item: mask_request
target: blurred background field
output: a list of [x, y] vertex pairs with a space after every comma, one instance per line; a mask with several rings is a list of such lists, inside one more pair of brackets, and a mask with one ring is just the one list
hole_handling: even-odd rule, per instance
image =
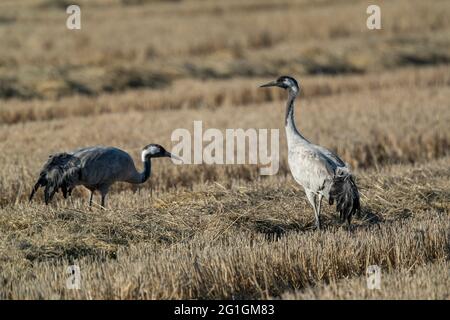
[[175, 80], [188, 79], [194, 81], [238, 78], [271, 77], [286, 73], [298, 75], [341, 74], [362, 74], [398, 68], [445, 64], [450, 61], [450, 47], [448, 11], [450, 6], [446, 0], [432, 2], [399, 0], [382, 2], [382, 31], [369, 31], [366, 26], [367, 1], [338, 1], [317, 0], [279, 1], [275, 0], [219, 1], [134, 1], [104, 0], [78, 1], [82, 8], [82, 30], [70, 32], [65, 27], [67, 0], [36, 0], [2, 1], [0, 16], [2, 47], [0, 63], [0, 97], [25, 99], [61, 97], [77, 94], [90, 95], [121, 92], [132, 89], [155, 89], [169, 87]]
[[[0, 2], [0, 279], [0, 298], [419, 298], [450, 298], [448, 287], [437, 286], [433, 274], [442, 279], [448, 271], [449, 244], [448, 228], [450, 161], [450, 2], [445, 0], [424, 1], [308, 0], [81, 0], [82, 30], [67, 30], [65, 9], [72, 2], [63, 0], [5, 0]], [[89, 145], [114, 145], [131, 153], [137, 162], [141, 147], [157, 142], [171, 149], [170, 133], [177, 128], [193, 129], [193, 120], [203, 120], [203, 128], [279, 128], [281, 164], [277, 176], [260, 177], [256, 166], [175, 165], [163, 159], [154, 160], [151, 181], [141, 186], [118, 184], [111, 191], [108, 210], [88, 209], [85, 191], [79, 187], [72, 202], [58, 198], [47, 208], [39, 200], [29, 205], [26, 199], [39, 170], [49, 154]], [[348, 235], [337, 222], [331, 208], [326, 208], [326, 231], [315, 233], [311, 230], [313, 215], [302, 192], [291, 178], [287, 166], [283, 124], [285, 91], [259, 90], [258, 86], [285, 73], [299, 79], [302, 89], [296, 112], [298, 127], [312, 141], [334, 150], [352, 166], [362, 187], [364, 219], [355, 221], [355, 234]], [[363, 280], [366, 264], [380, 263], [392, 281], [383, 293], [375, 294], [366, 291]], [[74, 259], [88, 270], [86, 290], [75, 293], [65, 290], [62, 269]], [[366, 9], [369, 4], [380, 4], [383, 30], [368, 30]]]

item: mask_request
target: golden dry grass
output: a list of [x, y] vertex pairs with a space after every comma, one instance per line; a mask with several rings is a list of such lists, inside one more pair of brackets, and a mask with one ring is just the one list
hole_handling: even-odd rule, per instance
[[[188, 78], [201, 79], [247, 77], [272, 77], [283, 73], [321, 74], [362, 73], [407, 66], [443, 64], [450, 62], [448, 29], [450, 6], [446, 0], [437, 0], [431, 5], [419, 0], [400, 0], [383, 4], [383, 29], [378, 32], [370, 32], [365, 26], [367, 1], [363, 0], [341, 2], [292, 0], [282, 2], [275, 0], [225, 1], [193, 1], [149, 3], [144, 6], [124, 6], [118, 1], [81, 1], [84, 11], [82, 32], [69, 32], [64, 28], [65, 12], [60, 6], [43, 7], [38, 4], [59, 1], [24, 1], [21, 6], [9, 1], [1, 4], [3, 22], [0, 31], [3, 44], [0, 60], [0, 96], [8, 98], [19, 97], [24, 99], [61, 97], [75, 93], [94, 95], [104, 92], [121, 92], [129, 88], [153, 88], [158, 86], [156, 79], [162, 79], [165, 86], [171, 79]], [[121, 41], [111, 41], [112, 37]]]
[[[401, 0], [382, 4], [383, 30], [375, 34], [365, 29], [367, 1], [210, 1], [80, 1], [83, 12], [83, 30], [72, 34], [64, 28], [64, 0], [23, 1], [4, 1], [0, 5], [0, 197], [0, 299], [86, 299], [189, 299], [212, 298], [355, 299], [359, 298], [406, 299], [448, 299], [450, 179], [450, 73], [448, 1], [423, 2]], [[80, 187], [69, 201], [57, 195], [50, 206], [43, 205], [41, 192], [31, 205], [26, 199], [39, 170], [50, 153], [90, 145], [112, 145], [128, 150], [137, 161], [141, 147], [152, 142], [171, 147], [170, 135], [176, 127], [192, 130], [193, 120], [202, 120], [205, 128], [280, 128], [281, 165], [277, 176], [259, 177], [257, 166], [174, 165], [165, 159], [154, 160], [151, 181], [139, 186], [117, 183], [109, 194], [107, 210], [87, 207], [86, 191]], [[287, 165], [283, 122], [285, 91], [257, 89], [259, 85], [284, 72], [298, 77], [303, 89], [296, 113], [299, 129], [311, 140], [335, 151], [354, 167], [362, 194], [363, 214], [350, 231], [339, 223], [332, 209], [326, 206], [324, 216], [325, 231], [313, 231], [313, 214], [300, 187], [292, 180]], [[383, 267], [382, 291], [368, 291], [365, 286], [365, 267], [375, 263]], [[82, 290], [65, 290], [65, 267], [74, 262], [81, 266]]]
[[[74, 203], [59, 202], [57, 206], [47, 207], [41, 204], [18, 204], [2, 208], [0, 252], [2, 263], [3, 298], [110, 298], [118, 299], [195, 298], [265, 298], [282, 295], [285, 291], [344, 278], [362, 277], [368, 264], [380, 264], [386, 271], [409, 270], [431, 263], [448, 260], [449, 240], [449, 158], [438, 161], [418, 166], [396, 166], [361, 174], [359, 182], [362, 190], [364, 207], [363, 219], [355, 220], [353, 232], [339, 226], [335, 215], [327, 207], [324, 218], [327, 230], [320, 232], [314, 231], [311, 210], [302, 193], [289, 179], [276, 177], [228, 189], [216, 184], [200, 186], [194, 191], [160, 194], [149, 198], [148, 194], [125, 191], [110, 198], [110, 209], [105, 211], [97, 209], [88, 210], [85, 202], [76, 199]], [[64, 289], [64, 267], [75, 261], [82, 267], [84, 289], [76, 292]], [[395, 295], [408, 298], [408, 290]], [[392, 297], [392, 292], [386, 291], [384, 297]]]
[[292, 299], [296, 300], [313, 299], [394, 299], [404, 300], [406, 299], [423, 300], [434, 300], [432, 299], [446, 300], [450, 300], [450, 282], [449, 271], [450, 267], [447, 261], [422, 266], [414, 270], [401, 270], [390, 273], [383, 273], [382, 278], [383, 286], [381, 290], [368, 290], [365, 277], [356, 278], [349, 281], [340, 281], [317, 287], [309, 287], [303, 291], [289, 292], [282, 295], [282, 299]]

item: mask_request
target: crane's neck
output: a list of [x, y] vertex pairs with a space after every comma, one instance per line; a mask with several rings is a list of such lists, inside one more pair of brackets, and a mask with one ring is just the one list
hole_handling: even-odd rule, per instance
[[150, 176], [151, 172], [151, 161], [149, 157], [147, 157], [143, 163], [144, 167], [144, 168], [143, 172], [140, 173], [140, 177], [141, 179], [140, 183], [143, 183], [147, 181]]
[[288, 143], [288, 148], [294, 140], [297, 141], [308, 142], [301, 134], [298, 130], [295, 123], [294, 109], [295, 105], [294, 106], [295, 100], [298, 94], [298, 89], [289, 88], [288, 98], [286, 106], [285, 125]]
[[151, 172], [151, 161], [149, 157], [148, 157], [144, 159], [143, 164], [144, 168], [142, 172], [140, 172], [135, 168], [134, 167], [134, 172], [124, 181], [134, 184], [140, 184], [146, 182], [150, 176]]

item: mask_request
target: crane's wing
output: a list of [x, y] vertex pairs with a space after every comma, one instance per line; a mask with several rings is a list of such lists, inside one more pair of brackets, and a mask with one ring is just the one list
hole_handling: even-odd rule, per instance
[[316, 192], [324, 188], [324, 186], [327, 181], [331, 181], [335, 174], [336, 166], [330, 159], [314, 148], [300, 148], [302, 149], [290, 150], [289, 153], [290, 162], [289, 163], [294, 179], [305, 188]]
[[96, 146], [96, 147], [85, 148], [72, 152], [74, 156], [80, 159], [83, 175], [83, 184], [92, 185], [111, 184], [116, 181], [128, 181], [130, 176], [135, 173], [138, 174], [134, 165], [134, 162], [130, 155], [124, 151], [113, 147]]
[[67, 190], [73, 187], [76, 183], [78, 181], [81, 170], [80, 165], [80, 160], [76, 157], [67, 153], [60, 153], [49, 156], [48, 160], [44, 165], [41, 171], [38, 179], [32, 190], [28, 200], [31, 201], [36, 191], [41, 187], [45, 187], [45, 203], [47, 204], [52, 199], [53, 195], [61, 189], [65, 198], [67, 195]]
[[341, 158], [331, 151], [321, 146], [317, 145], [313, 146], [324, 156], [326, 156], [330, 160], [334, 162], [337, 167], [345, 167], [346, 165], [346, 164]]

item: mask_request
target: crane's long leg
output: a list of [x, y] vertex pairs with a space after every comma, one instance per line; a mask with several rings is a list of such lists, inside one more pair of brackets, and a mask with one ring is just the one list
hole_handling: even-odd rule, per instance
[[109, 186], [107, 185], [103, 185], [105, 186], [100, 187], [101, 197], [101, 206], [104, 208], [102, 209], [106, 209], [105, 204], [105, 199], [109, 189]]
[[92, 189], [91, 192], [89, 202], [89, 206], [92, 206], [92, 204], [94, 192]]
[[106, 194], [103, 194], [102, 192], [101, 199], [101, 205], [104, 209], [105, 207], [105, 202]]
[[318, 221], [318, 227], [320, 230], [320, 218], [321, 208], [321, 204], [323, 196], [322, 194], [318, 194], [317, 205], [317, 215], [316, 220], [317, 218], [316, 224]]
[[313, 208], [314, 209], [315, 219], [316, 228], [319, 229], [321, 228], [320, 222], [319, 213], [317, 209], [317, 197], [315, 193], [308, 190], [305, 190], [307, 197]]
[[70, 204], [73, 206], [74, 204], [73, 200], [72, 195], [73, 188], [69, 188], [68, 191], [68, 195]]

